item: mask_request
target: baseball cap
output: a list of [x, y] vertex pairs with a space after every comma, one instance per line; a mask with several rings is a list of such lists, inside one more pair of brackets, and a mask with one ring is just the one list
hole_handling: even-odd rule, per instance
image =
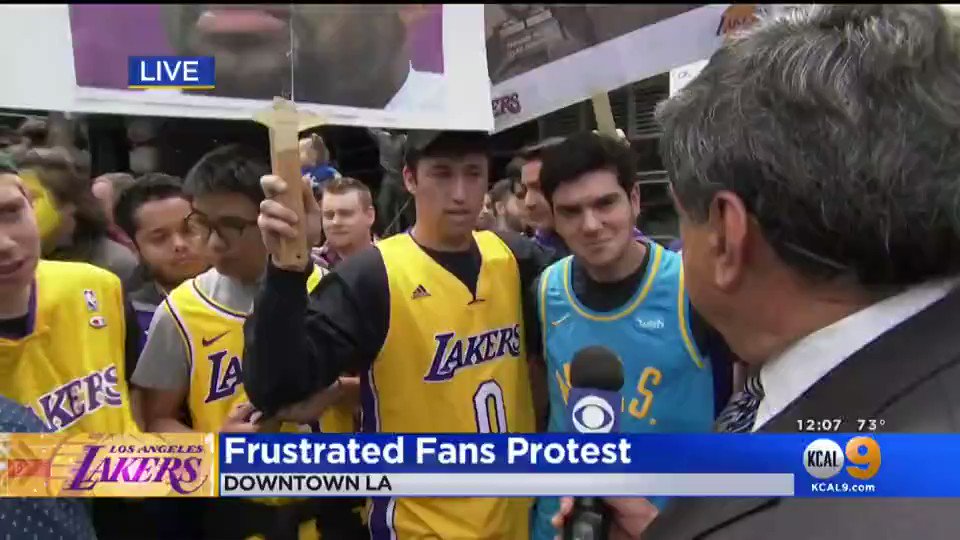
[[490, 136], [487, 132], [475, 131], [418, 130], [412, 130], [407, 133], [404, 145], [404, 161], [409, 166], [416, 163], [419, 158], [425, 156], [454, 155], [463, 154], [467, 152], [477, 151], [485, 153], [489, 153]]

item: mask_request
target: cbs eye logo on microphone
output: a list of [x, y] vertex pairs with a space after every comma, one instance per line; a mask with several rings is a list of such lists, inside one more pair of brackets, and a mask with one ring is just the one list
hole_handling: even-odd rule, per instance
[[587, 394], [576, 400], [571, 408], [569, 421], [574, 432], [585, 434], [600, 433], [617, 433], [619, 429], [619, 419], [620, 411], [614, 409], [610, 400], [600, 396]]
[[820, 481], [811, 483], [811, 493], [876, 493], [876, 485], [865, 482], [876, 476], [881, 464], [881, 450], [876, 440], [869, 437], [857, 436], [847, 441], [844, 447], [834, 440], [824, 438], [815, 440], [808, 445], [803, 453], [803, 463], [808, 474]]

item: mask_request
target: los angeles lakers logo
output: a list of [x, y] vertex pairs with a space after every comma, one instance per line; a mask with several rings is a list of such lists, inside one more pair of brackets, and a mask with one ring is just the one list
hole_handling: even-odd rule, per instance
[[213, 468], [213, 436], [208, 434], [143, 434], [139, 435], [45, 434], [14, 434], [11, 439], [9, 462], [15, 474], [8, 474], [7, 490], [11, 496], [42, 497], [62, 496], [73, 497], [130, 497], [211, 496], [215, 490], [210, 478]]

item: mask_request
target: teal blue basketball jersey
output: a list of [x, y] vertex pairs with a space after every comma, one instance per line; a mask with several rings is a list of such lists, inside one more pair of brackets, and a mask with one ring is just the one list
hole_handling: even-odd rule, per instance
[[[564, 258], [547, 268], [541, 276], [537, 305], [542, 332], [550, 401], [549, 432], [567, 432], [565, 411], [570, 385], [570, 364], [576, 351], [591, 345], [601, 345], [615, 352], [623, 363], [624, 380], [620, 424], [621, 433], [705, 432], [711, 431], [714, 415], [714, 396], [713, 375], [709, 358], [702, 356], [694, 340], [689, 321], [689, 302], [684, 290], [681, 256], [650, 241], [649, 262], [641, 285], [630, 300], [616, 311], [596, 313], [580, 303], [573, 292], [572, 275], [572, 256]], [[559, 507], [557, 498], [539, 498], [531, 537], [536, 540], [551, 540], [556, 534], [549, 521]], [[666, 498], [650, 498], [655, 505], [661, 506]]]

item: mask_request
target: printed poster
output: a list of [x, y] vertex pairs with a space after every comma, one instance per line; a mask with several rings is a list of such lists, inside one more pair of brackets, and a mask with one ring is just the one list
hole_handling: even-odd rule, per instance
[[721, 20], [728, 5], [680, 4], [567, 5], [529, 4], [485, 5], [485, 28], [487, 61], [493, 86], [492, 105], [497, 132], [590, 98], [597, 93], [606, 92], [709, 56], [721, 43]]
[[[326, 117], [330, 124], [408, 128], [492, 129], [487, 71], [483, 46], [482, 6], [430, 4], [363, 5], [301, 4], [164, 5], [156, 4], [108, 5], [80, 4], [68, 6], [7, 6], [0, 8], [0, 30], [8, 30], [6, 40], [31, 44], [16, 51], [20, 58], [0, 60], [8, 77], [28, 81], [0, 93], [7, 106], [84, 112], [248, 119], [278, 95], [294, 101], [298, 106]], [[217, 80], [213, 90], [128, 90], [128, 58], [132, 56], [214, 56]]]

